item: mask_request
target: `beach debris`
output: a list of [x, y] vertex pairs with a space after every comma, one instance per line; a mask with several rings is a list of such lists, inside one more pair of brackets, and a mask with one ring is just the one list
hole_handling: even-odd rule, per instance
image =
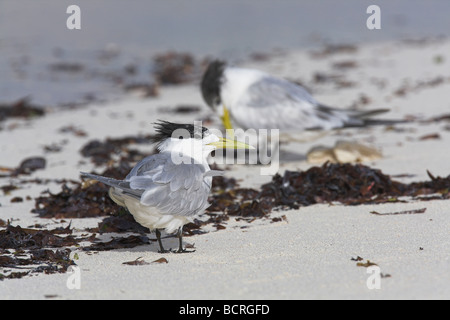
[[73, 125], [67, 125], [69, 126], [64, 126], [59, 129], [58, 132], [63, 133], [70, 133], [78, 137], [86, 137], [87, 135], [87, 133], [83, 130]]
[[25, 159], [21, 162], [17, 168], [14, 168], [0, 167], [0, 172], [3, 172], [7, 174], [0, 174], [0, 177], [16, 177], [19, 175], [29, 175], [35, 171], [37, 170], [44, 169], [46, 166], [46, 159], [42, 157], [30, 157]]
[[139, 235], [131, 235], [127, 237], [115, 237], [111, 240], [107, 242], [94, 242], [89, 246], [85, 246], [81, 249], [84, 251], [106, 251], [127, 248], [133, 248], [137, 246], [144, 245], [148, 245], [149, 241], [154, 241], [145, 236]]
[[154, 153], [154, 150], [145, 154], [137, 150], [130, 148], [129, 145], [136, 144], [151, 144], [151, 135], [128, 136], [121, 138], [108, 138], [104, 141], [96, 140], [92, 140], [85, 144], [79, 152], [85, 157], [91, 158], [91, 161], [98, 166], [107, 164], [115, 160], [114, 157], [120, 156], [119, 162], [137, 162], [146, 156]]
[[355, 258], [354, 259], [352, 256], [351, 261], [361, 261], [364, 259], [362, 257], [358, 256]]
[[146, 98], [149, 97], [158, 97], [159, 95], [159, 85], [155, 83], [139, 82], [132, 82], [125, 85], [124, 84], [124, 89], [126, 92], [134, 94], [138, 96]]
[[399, 97], [403, 97], [412, 92], [416, 92], [416, 93], [424, 89], [432, 88], [449, 82], [450, 80], [450, 79], [440, 76], [436, 76], [435, 78], [424, 80], [419, 80], [414, 84], [409, 83], [411, 82], [406, 82], [401, 85], [400, 87], [395, 90], [394, 89], [393, 95]]
[[164, 263], [168, 263], [168, 261], [167, 259], [163, 257], [158, 259], [151, 262], [147, 262], [144, 260], [142, 260], [142, 257], [138, 257], [137, 259], [132, 261], [124, 262], [121, 264], [131, 265], [135, 265], [133, 266], [140, 265], [149, 265], [153, 263], [157, 263], [159, 264]]
[[423, 200], [418, 196], [434, 194], [438, 194], [441, 199], [450, 199], [450, 175], [446, 178], [435, 178], [429, 181], [404, 184], [393, 180], [379, 170], [359, 164], [334, 164], [326, 163], [321, 167], [313, 167], [303, 172], [286, 171], [283, 177], [279, 175], [274, 176], [271, 183], [262, 186], [262, 196], [267, 192], [275, 194], [275, 198], [280, 205], [296, 208], [300, 205], [309, 205], [317, 203], [330, 203], [335, 201], [348, 205], [391, 202], [398, 201], [398, 197], [403, 196]]
[[376, 215], [384, 216], [389, 215], [393, 215], [412, 214], [424, 214], [427, 208], [421, 208], [419, 209], [408, 210], [396, 212], [382, 213], [380, 213], [376, 211], [372, 211], [369, 213]]
[[43, 107], [37, 106], [30, 104], [30, 97], [24, 97], [10, 104], [0, 104], [0, 122], [9, 118], [23, 118], [28, 119], [45, 115], [45, 111]]
[[280, 215], [282, 216], [272, 218], [271, 221], [272, 222], [288, 221], [286, 215]]
[[62, 151], [62, 145], [59, 145], [55, 143], [53, 143], [49, 145], [44, 145], [43, 148], [44, 152], [47, 153], [57, 153]]
[[17, 186], [10, 183], [10, 184], [2, 186], [0, 188], [3, 192], [4, 195], [6, 195], [10, 194], [11, 191], [19, 189], [19, 187], [17, 187]]
[[439, 133], [430, 133], [432, 134], [427, 134], [422, 136], [417, 139], [421, 141], [428, 140], [437, 140], [441, 139], [441, 137]]
[[358, 49], [357, 46], [350, 44], [328, 44], [321, 49], [316, 51], [311, 51], [311, 56], [314, 58], [326, 58], [330, 56], [330, 55], [341, 54], [352, 54], [356, 53]]
[[335, 146], [331, 147], [319, 146], [314, 147], [307, 152], [307, 162], [316, 164], [328, 162], [335, 163], [346, 163], [363, 162], [376, 160], [381, 158], [382, 156], [381, 152], [374, 148], [352, 141], [347, 141], [341, 140], [336, 142]]
[[168, 260], [166, 258], [162, 257], [163, 258], [160, 258], [156, 260], [152, 261], [152, 263], [168, 263]]
[[[272, 210], [293, 209], [318, 203], [340, 202], [345, 205], [352, 205], [382, 203], [401, 202], [400, 197], [410, 197], [415, 200], [444, 199], [450, 199], [450, 175], [446, 178], [436, 177], [429, 172], [430, 181], [405, 184], [393, 180], [379, 170], [359, 164], [332, 164], [327, 162], [320, 167], [313, 167], [305, 171], [285, 171], [283, 176], [276, 174], [269, 183], [262, 185], [260, 189], [240, 188], [235, 178], [215, 177], [210, 198], [211, 205], [206, 212], [208, 220], [187, 224], [185, 229], [187, 234], [197, 234], [203, 231], [198, 229], [205, 224], [222, 225], [231, 217], [248, 218], [268, 218]], [[35, 207], [32, 211], [41, 217], [52, 218], [62, 218], [107, 216], [103, 222], [99, 224], [99, 232], [120, 232], [131, 229], [139, 233], [147, 231], [134, 225], [133, 219], [111, 200], [107, 194], [108, 188], [100, 183], [93, 183], [83, 187], [81, 183], [75, 183], [75, 188], [70, 188], [63, 182], [61, 192], [54, 194], [48, 191], [41, 196], [35, 199]], [[101, 174], [121, 179], [129, 172], [130, 167], [122, 162], [121, 166], [107, 169]]]
[[196, 62], [194, 58], [191, 54], [187, 53], [180, 53], [171, 51], [165, 53], [156, 55], [153, 60], [154, 62], [154, 69], [153, 73], [158, 82], [163, 85], [172, 84], [179, 84], [186, 83], [193, 80], [193, 74], [195, 70]]
[[379, 265], [375, 263], [370, 261], [371, 260], [366, 260], [366, 262], [359, 262], [355, 265], [358, 267], [364, 267], [366, 268], [372, 266], [377, 266]]
[[[15, 278], [20, 278], [29, 274], [42, 273], [50, 274], [66, 272], [69, 266], [77, 264], [70, 258], [71, 249], [67, 248], [77, 245], [80, 240], [72, 236], [72, 231], [69, 226], [66, 228], [59, 228], [51, 230], [43, 229], [23, 228], [19, 226], [13, 226], [8, 223], [5, 229], [0, 230], [0, 266], [3, 270], [0, 274], [0, 280]], [[26, 271], [19, 271], [21, 272], [11, 271], [17, 269]]]
[[446, 113], [438, 116], [434, 116], [429, 119], [425, 120], [423, 120], [424, 123], [428, 123], [437, 122], [445, 121], [450, 122], [450, 113]]
[[346, 79], [344, 75], [342, 74], [331, 73], [315, 72], [313, 75], [313, 79], [312, 81], [317, 84], [334, 84], [337, 89], [342, 88], [346, 88], [353, 87], [357, 84], [356, 83], [352, 81]]
[[356, 68], [358, 67], [358, 63], [354, 60], [342, 60], [344, 61], [335, 62], [332, 64], [332, 68], [340, 70], [346, 70]]
[[119, 209], [112, 200], [108, 197], [108, 188], [101, 184], [93, 184], [87, 188], [83, 189], [80, 182], [73, 188], [68, 187], [67, 184], [63, 184], [59, 193], [52, 193], [48, 190], [43, 192], [43, 194], [35, 199], [35, 208], [30, 211], [36, 213], [42, 218], [79, 218], [103, 216], [117, 212]]
[[135, 265], [133, 266], [140, 265], [148, 265], [151, 263], [144, 261], [146, 260], [142, 260], [142, 257], [138, 257], [138, 258], [132, 261], [123, 262], [122, 264], [129, 265]]
[[51, 71], [56, 72], [73, 73], [77, 73], [83, 71], [85, 67], [83, 64], [76, 62], [57, 62], [49, 65], [48, 67]]
[[174, 107], [164, 107], [158, 108], [158, 111], [165, 113], [169, 113], [186, 114], [197, 113], [201, 111], [202, 107], [198, 105], [178, 105]]
[[305, 171], [285, 171], [283, 176], [276, 174], [269, 183], [263, 185], [260, 190], [252, 189], [235, 188], [227, 190], [214, 190], [210, 199], [211, 205], [206, 212], [223, 212], [227, 215], [214, 216], [207, 222], [218, 223], [227, 220], [229, 216], [242, 217], [248, 216], [255, 217], [267, 217], [272, 210], [293, 209], [318, 203], [330, 203], [337, 202], [347, 205], [400, 202], [399, 197], [411, 197], [415, 200], [428, 200], [432, 194], [432, 199], [450, 199], [450, 175], [446, 178], [435, 177], [429, 173], [431, 181], [419, 182], [404, 184], [393, 180], [379, 170], [359, 164], [355, 165], [349, 164], [334, 164], [326, 163], [320, 167], [313, 167]]
[[[355, 258], [353, 258], [353, 257], [349, 260], [358, 262], [356, 264], [357, 267], [361, 267], [368, 268], [374, 266], [378, 266], [378, 264], [373, 262], [369, 260], [364, 261], [366, 262], [360, 262], [364, 260], [362, 257], [358, 256]], [[380, 272], [380, 278], [389, 278], [392, 276], [389, 274], [385, 274]]]
[[12, 203], [16, 203], [23, 202], [23, 198], [21, 197], [14, 197], [9, 201]]
[[13, 173], [13, 175], [26, 174], [30, 174], [35, 171], [40, 169], [44, 169], [46, 166], [46, 159], [42, 157], [31, 157], [25, 159], [21, 162], [19, 166]]
[[109, 216], [103, 219], [98, 225], [98, 233], [112, 233], [131, 232], [143, 234], [147, 234], [151, 231], [148, 228], [144, 227], [135, 221], [132, 215], [128, 213], [124, 208], [120, 208], [118, 215]]

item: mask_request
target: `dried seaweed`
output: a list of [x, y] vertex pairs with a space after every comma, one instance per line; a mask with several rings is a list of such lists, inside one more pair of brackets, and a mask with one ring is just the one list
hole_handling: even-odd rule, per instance
[[98, 229], [100, 233], [112, 233], [131, 232], [145, 234], [150, 232], [148, 228], [144, 227], [135, 221], [132, 215], [127, 213], [124, 208], [123, 211], [119, 211], [118, 215], [109, 216], [103, 219], [99, 224]]
[[22, 161], [17, 168], [2, 168], [1, 172], [7, 172], [7, 174], [1, 174], [0, 177], [16, 177], [19, 175], [29, 175], [33, 172], [40, 169], [44, 169], [46, 166], [46, 159], [42, 157], [30, 157], [23, 160]]
[[337, 54], [351, 54], [355, 53], [359, 50], [358, 49], [355, 45], [349, 44], [328, 44], [321, 49], [316, 51], [311, 52], [311, 56], [314, 58], [324, 58]]
[[[109, 187], [101, 183], [84, 184], [77, 181], [71, 181], [74, 186], [69, 188], [66, 180], [63, 180], [60, 192], [54, 194], [47, 190], [39, 197], [35, 198], [35, 208], [31, 211], [38, 214], [42, 218], [76, 218], [95, 217], [120, 214], [121, 209], [110, 198], [108, 194]], [[102, 175], [118, 179], [123, 179], [132, 168], [126, 162], [121, 162], [118, 166], [105, 169], [100, 175]]]
[[369, 260], [367, 260], [367, 261], [363, 263], [364, 262], [359, 262], [355, 265], [358, 267], [363, 267], [367, 268], [371, 266], [379, 266], [376, 263], [372, 262]]
[[110, 163], [114, 158], [114, 156], [120, 156], [120, 162], [136, 162], [149, 155], [150, 154], [144, 154], [129, 147], [130, 144], [150, 144], [152, 135], [147, 135], [145, 136], [129, 136], [122, 138], [108, 138], [104, 141], [96, 140], [92, 140], [85, 144], [79, 152], [85, 157], [91, 158], [91, 161], [97, 165], [104, 165]]
[[[20, 278], [29, 274], [36, 273], [57, 273], [66, 272], [68, 267], [75, 264], [70, 257], [71, 250], [67, 248], [78, 244], [81, 239], [77, 239], [72, 236], [70, 227], [51, 230], [43, 230], [28, 228], [24, 228], [8, 224], [4, 230], [0, 230], [0, 265], [4, 272], [7, 269], [28, 269], [24, 272], [11, 272], [8, 274], [0, 274], [0, 280], [11, 278]], [[54, 250], [48, 248], [64, 248]], [[69, 234], [65, 236], [61, 236], [61, 234]]]
[[333, 164], [327, 163], [320, 167], [313, 167], [306, 171], [285, 171], [283, 176], [278, 174], [273, 177], [271, 182], [264, 185], [259, 190], [253, 189], [234, 188], [234, 185], [227, 186], [227, 180], [219, 181], [218, 187], [213, 187], [213, 193], [210, 199], [211, 205], [206, 211], [210, 213], [217, 212], [224, 212], [224, 215], [210, 219], [205, 222], [219, 224], [230, 216], [241, 217], [267, 217], [272, 210], [289, 209], [297, 209], [301, 207], [321, 203], [330, 203], [337, 202], [347, 205], [353, 205], [398, 202], [400, 197], [411, 197], [417, 200], [426, 200], [430, 198], [421, 196], [435, 194], [431, 199], [450, 199], [450, 175], [446, 178], [435, 177], [429, 173], [431, 181], [420, 182], [405, 184], [393, 180], [379, 170], [362, 165], [342, 164]]
[[297, 208], [318, 203], [324, 203], [339, 202], [346, 205], [352, 205], [391, 202], [401, 196], [415, 197], [421, 195], [440, 193], [443, 198], [449, 198], [450, 176], [446, 178], [436, 178], [430, 181], [405, 184], [393, 180], [379, 170], [362, 165], [342, 164], [331, 164], [327, 163], [320, 167], [313, 167], [303, 172], [286, 171], [283, 176], [275, 175], [270, 183], [263, 185], [259, 198], [268, 198], [274, 200], [274, 206]]
[[26, 97], [10, 104], [0, 104], [0, 121], [6, 120], [8, 118], [23, 118], [27, 119], [35, 117], [43, 116], [45, 113], [44, 108], [37, 106], [29, 104], [29, 99], [30, 98]]
[[192, 55], [186, 53], [168, 52], [155, 56], [154, 61], [154, 74], [156, 79], [163, 85], [168, 84], [179, 84], [186, 83], [192, 80], [196, 65], [196, 61]]
[[77, 183], [75, 188], [71, 188], [64, 184], [62, 186], [62, 190], [58, 193], [54, 194], [49, 191], [45, 191], [43, 196], [35, 198], [35, 208], [31, 211], [38, 214], [42, 218], [73, 218], [96, 217], [116, 213], [120, 208], [108, 197], [108, 188], [99, 183], [93, 184], [83, 190], [81, 183]]
[[90, 245], [82, 248], [83, 251], [105, 251], [118, 249], [129, 248], [133, 248], [137, 246], [143, 245], [147, 245], [151, 239], [145, 236], [141, 236], [131, 235], [127, 237], [118, 237], [111, 240], [107, 242], [102, 242], [94, 243]]
[[188, 114], [197, 113], [201, 111], [201, 106], [195, 105], [178, 105], [174, 107], [162, 107], [157, 110], [164, 113], [171, 113], [184, 114]]
[[164, 263], [168, 263], [168, 261], [167, 259], [163, 257], [153, 261], [149, 263], [144, 260], [142, 260], [142, 257], [139, 257], [135, 260], [121, 263], [123, 264], [136, 266], [137, 265], [148, 265], [154, 263], [160, 263], [158, 264]]
[[134, 265], [132, 266], [141, 265], [147, 265], [151, 263], [144, 261], [146, 260], [142, 260], [142, 257], [138, 257], [138, 258], [132, 261], [123, 262], [122, 264], [129, 265]]
[[[76, 245], [78, 243], [71, 234], [65, 237], [55, 234], [55, 231], [34, 229], [30, 228], [23, 228], [20, 226], [13, 226], [8, 224], [5, 230], [0, 230], [0, 248], [5, 249], [24, 249], [26, 248], [31, 249], [47, 247], [63, 247]], [[67, 233], [72, 233], [68, 229]]]
[[389, 215], [394, 215], [411, 214], [424, 214], [427, 208], [422, 208], [420, 209], [408, 210], [396, 212], [380, 213], [376, 211], [372, 211], [370, 212], [371, 214], [384, 216]]

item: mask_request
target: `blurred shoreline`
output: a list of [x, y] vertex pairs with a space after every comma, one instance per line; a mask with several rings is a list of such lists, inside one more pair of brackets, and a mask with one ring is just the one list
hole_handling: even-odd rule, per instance
[[158, 80], [154, 78], [155, 56], [165, 56], [174, 53], [191, 56], [196, 63], [193, 81], [197, 81], [201, 75], [201, 64], [205, 59], [218, 57], [233, 62], [252, 59], [262, 59], [269, 55], [300, 49], [312, 49], [332, 45], [348, 44], [355, 45], [384, 41], [444, 37], [450, 36], [450, 29], [446, 13], [450, 11], [450, 3], [439, 1], [376, 1], [382, 11], [382, 29], [369, 31], [366, 27], [367, 9], [371, 1], [261, 1], [195, 1], [172, 3], [165, 1], [98, 1], [94, 3], [82, 0], [77, 3], [81, 9], [81, 30], [67, 30], [66, 20], [69, 16], [65, 10], [72, 2], [46, 0], [37, 2], [24, 0], [19, 2], [9, 1], [0, 3], [0, 75], [0, 103], [12, 103], [26, 97], [34, 104], [46, 107], [65, 107], [120, 98], [130, 91], [143, 95], [151, 95]]

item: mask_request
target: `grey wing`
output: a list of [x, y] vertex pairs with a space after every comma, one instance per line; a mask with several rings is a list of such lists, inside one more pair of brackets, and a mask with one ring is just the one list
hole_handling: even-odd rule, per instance
[[157, 154], [151, 155], [139, 161], [126, 177], [125, 180], [129, 180], [133, 176], [146, 175], [150, 175], [154, 172], [156, 172], [162, 168], [166, 164], [167, 160], [167, 154], [163, 153], [159, 153]]
[[302, 87], [284, 79], [266, 76], [251, 85], [248, 90], [249, 95], [251, 98], [247, 105], [258, 107], [272, 106], [281, 103], [293, 103], [304, 102], [308, 105], [314, 106], [319, 103], [311, 96], [307, 90]]
[[327, 110], [320, 108], [320, 104], [302, 87], [284, 79], [266, 76], [251, 85], [237, 103], [233, 115], [238, 123], [242, 121], [246, 123], [245, 127], [258, 129], [265, 128], [269, 129], [292, 130], [305, 130], [315, 128], [329, 129], [342, 126], [344, 122], [349, 117], [345, 114], [336, 112], [332, 113]]
[[165, 214], [172, 214], [190, 216], [206, 208], [212, 178], [206, 174], [204, 166], [197, 164], [175, 164], [172, 160], [169, 153], [161, 153], [155, 158], [150, 158], [138, 164], [136, 170], [131, 172], [127, 178], [132, 189], [143, 190], [140, 200], [141, 204], [157, 208], [160, 213]]

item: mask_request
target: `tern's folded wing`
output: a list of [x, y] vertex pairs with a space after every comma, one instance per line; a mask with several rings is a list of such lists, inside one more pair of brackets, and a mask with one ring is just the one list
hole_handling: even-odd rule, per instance
[[138, 189], [142, 191], [142, 195], [140, 199], [141, 204], [157, 208], [160, 213], [165, 214], [191, 215], [205, 208], [210, 189], [210, 176], [205, 175], [206, 168], [203, 164], [186, 163], [175, 164], [168, 153], [162, 153], [143, 160], [134, 168], [127, 178], [132, 189]]
[[245, 92], [238, 100], [235, 107], [232, 111], [236, 121], [245, 127], [258, 129], [269, 128], [286, 130], [303, 130], [315, 128], [329, 129], [343, 126], [348, 117], [345, 113], [327, 112], [318, 108], [319, 104], [304, 88], [298, 85], [284, 79], [267, 76], [249, 86]]

